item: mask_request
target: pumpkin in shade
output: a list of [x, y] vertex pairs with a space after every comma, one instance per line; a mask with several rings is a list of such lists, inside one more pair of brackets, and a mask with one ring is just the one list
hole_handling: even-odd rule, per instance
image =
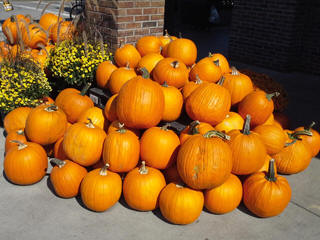
[[11, 131], [19, 129], [23, 129], [25, 128], [26, 120], [29, 114], [32, 109], [29, 107], [18, 107], [8, 113], [5, 117], [3, 122], [6, 132], [8, 133]]
[[116, 63], [118, 67], [123, 67], [127, 66], [130, 68], [135, 68], [140, 60], [141, 58], [141, 56], [137, 49], [132, 45], [131, 44], [127, 44], [123, 46], [120, 46], [116, 51], [114, 57], [115, 63]]
[[111, 96], [107, 101], [104, 109], [104, 113], [107, 119], [111, 122], [117, 120], [116, 107], [117, 98], [118, 94], [115, 94]]
[[227, 133], [232, 130], [239, 129], [237, 130], [241, 130], [243, 128], [244, 120], [238, 113], [234, 112], [229, 112], [224, 120], [215, 126], [215, 129], [219, 131], [224, 131]]
[[150, 53], [156, 53], [160, 54], [161, 50], [161, 41], [155, 36], [144, 36], [139, 39], [136, 44], [136, 47], [138, 51], [142, 57]]
[[87, 208], [93, 211], [100, 212], [104, 211], [108, 209], [114, 205], [120, 198], [122, 190], [122, 181], [120, 176], [116, 173], [107, 170], [108, 165], [91, 171], [83, 178], [80, 188], [81, 197], [82, 201]]
[[225, 74], [230, 72], [231, 71], [229, 65], [229, 64], [226, 58], [222, 54], [218, 53], [209, 53], [209, 58], [213, 61], [215, 61], [220, 68], [222, 72], [222, 74]]
[[117, 98], [117, 105], [116, 110], [119, 121], [124, 124], [128, 127], [142, 129], [149, 128], [157, 125], [160, 121], [163, 115], [164, 107], [164, 97], [163, 92], [160, 85], [150, 79], [147, 71], [143, 67], [142, 71], [144, 71], [142, 76], [138, 76], [128, 81], [121, 89]]
[[162, 173], [157, 169], [150, 167], [146, 167], [144, 161], [142, 161], [142, 165], [139, 169], [138, 167], [130, 171], [126, 176], [123, 182], [123, 195], [127, 204], [132, 208], [136, 210], [143, 211], [152, 211], [158, 207], [158, 198], [161, 191], [166, 185], [165, 179]]
[[112, 94], [116, 94], [119, 93], [120, 90], [123, 85], [128, 81], [133, 78], [137, 76], [133, 68], [129, 68], [128, 66], [124, 67], [121, 67], [117, 69], [112, 73], [108, 82], [108, 87]]
[[13, 143], [12, 140], [18, 141], [22, 143], [26, 143], [27, 141], [25, 134], [23, 129], [17, 129], [19, 130], [14, 130], [9, 132], [6, 137], [5, 146], [5, 153], [9, 153], [8, 152], [11, 148], [16, 146], [17, 145], [14, 141]]
[[226, 88], [222, 87], [223, 79], [218, 84], [211, 83], [203, 84], [191, 93], [187, 99], [185, 105], [186, 111], [188, 115], [191, 119], [206, 122], [215, 125], [223, 121], [230, 110], [231, 104], [231, 96], [229, 92]]
[[9, 17], [3, 22], [2, 26], [2, 30], [7, 39], [10, 44], [14, 44], [18, 43], [18, 31], [23, 32], [28, 23], [30, 23], [30, 19], [21, 14], [17, 14], [19, 15]]
[[63, 19], [52, 13], [44, 13], [40, 18], [39, 23], [45, 31], [50, 31], [54, 24], [56, 24], [59, 20], [59, 22], [63, 21]]
[[183, 99], [186, 100], [188, 96], [204, 82], [197, 76], [197, 77], [196, 81], [189, 81], [183, 86], [182, 91]]
[[225, 79], [223, 85], [224, 87], [228, 89], [231, 95], [231, 99], [232, 105], [234, 105], [238, 103], [246, 96], [253, 91], [253, 85], [251, 79], [246, 75], [241, 73], [234, 67], [231, 68], [232, 72], [224, 74], [223, 76]]
[[213, 189], [205, 190], [204, 195], [204, 206], [211, 212], [217, 214], [224, 214], [232, 211], [237, 208], [240, 203], [242, 199], [242, 184], [239, 178], [235, 175], [231, 174], [227, 180], [221, 185]]
[[161, 191], [159, 199], [159, 204], [160, 210], [164, 218], [170, 222], [176, 224], [189, 224], [195, 221], [200, 215], [202, 211], [204, 203], [204, 197], [202, 192], [197, 190], [192, 189], [187, 187], [184, 187], [175, 183], [170, 183]]
[[177, 59], [171, 58], [165, 58], [161, 60], [160, 60], [153, 70], [152, 77], [153, 75], [153, 80], [157, 82], [162, 85], [165, 81], [169, 86], [175, 86], [173, 87], [179, 88], [183, 87], [188, 81], [188, 71], [186, 65], [182, 62]]
[[26, 119], [25, 133], [28, 139], [34, 142], [38, 143], [42, 145], [48, 145], [54, 143], [63, 136], [67, 128], [67, 119], [65, 113], [58, 107], [54, 105], [40, 105], [32, 110], [28, 116], [27, 121]]
[[[75, 27], [71, 21], [60, 21], [62, 22], [58, 22], [53, 25], [50, 32], [50, 37], [56, 44], [59, 38], [59, 42], [66, 40], [71, 40], [72, 38], [72, 36], [75, 31]], [[59, 31], [59, 37], [58, 35], [58, 29]], [[60, 24], [60, 29], [59, 27]]]
[[195, 44], [192, 40], [184, 38], [179, 38], [169, 43], [168, 46], [166, 53], [167, 57], [174, 58], [178, 59], [188, 66], [192, 66], [195, 62], [197, 58], [197, 48]]
[[287, 138], [287, 137], [282, 128], [279, 127], [274, 125], [259, 125], [253, 129], [253, 131], [259, 134], [262, 140], [266, 147], [267, 153], [271, 155], [275, 154], [279, 152], [284, 148]]
[[212, 82], [214, 83], [219, 81], [222, 76], [222, 73], [220, 68], [217, 64], [217, 63], [213, 61], [209, 58], [203, 58], [191, 68], [189, 75], [190, 80], [195, 81], [196, 81], [197, 77], [197, 76], [202, 80], [208, 82]]
[[176, 88], [172, 86], [167, 86], [169, 85], [165, 82], [162, 86], [162, 88], [164, 96], [164, 112], [162, 118], [163, 121], [171, 122], [177, 120], [180, 116], [183, 105], [183, 97], [180, 91]]
[[68, 159], [68, 158], [63, 148], [63, 139], [65, 138], [61, 137], [62, 138], [58, 139], [54, 145], [54, 150], [53, 148], [54, 153], [54, 157], [58, 159], [63, 160]]
[[245, 205], [251, 212], [260, 217], [270, 217], [278, 215], [285, 209], [289, 202], [291, 198], [291, 188], [286, 178], [281, 176], [275, 176], [274, 167], [274, 160], [270, 160], [270, 163], [268, 172], [261, 172], [253, 174], [244, 181], [243, 188], [243, 201]]
[[274, 104], [272, 98], [275, 96], [279, 96], [279, 93], [277, 92], [269, 94], [261, 90], [257, 90], [250, 93], [245, 97], [241, 101], [238, 106], [238, 112], [244, 119], [248, 113], [251, 117], [251, 125], [254, 126], [260, 125], [264, 123], [269, 117], [272, 113], [274, 109]]
[[300, 138], [310, 147], [312, 154], [313, 158], [314, 157], [319, 153], [320, 147], [320, 135], [316, 130], [312, 128], [315, 124], [315, 122], [313, 122], [307, 127], [299, 127], [295, 129], [295, 132], [302, 131], [306, 131], [311, 133], [311, 136], [307, 135], [301, 135]]
[[48, 162], [46, 153], [42, 146], [36, 143], [31, 142], [27, 142], [23, 143], [18, 141], [13, 140], [17, 145], [11, 148], [11, 149], [6, 155], [4, 159], [4, 171], [6, 176], [12, 183], [20, 185], [28, 185], [33, 184], [41, 180], [45, 176], [48, 165]]
[[110, 134], [112, 132], [114, 132], [124, 128], [125, 129], [132, 132], [133, 133], [134, 133], [139, 139], [141, 135], [141, 131], [138, 129], [128, 128], [122, 123], [121, 123], [117, 120], [114, 121], [109, 125], [107, 133]]
[[103, 145], [104, 141], [106, 137], [106, 133], [101, 128], [97, 127], [92, 123], [90, 118], [87, 123], [81, 123], [83, 122], [76, 123], [69, 127], [64, 136], [63, 145], [63, 149], [67, 155], [69, 160], [70, 159], [79, 164], [83, 166], [89, 166], [99, 161], [102, 153]]
[[299, 139], [301, 135], [311, 136], [310, 132], [306, 131], [299, 131], [297, 132], [289, 133], [289, 138], [291, 139], [291, 143], [286, 143], [285, 147], [279, 152], [276, 154], [272, 155], [276, 162], [278, 172], [282, 174], [294, 174], [302, 171], [306, 169], [309, 165], [311, 161], [312, 157], [312, 153], [310, 148], [307, 143]]
[[140, 146], [141, 150], [140, 152], [141, 160], [145, 161], [147, 165], [159, 169], [164, 169], [170, 166], [174, 162], [180, 142], [179, 138], [173, 131], [168, 129], [168, 125], [164, 125], [163, 127], [153, 127], [146, 130], [143, 134], [140, 141]]
[[194, 189], [210, 189], [218, 186], [227, 180], [231, 173], [232, 165], [232, 152], [225, 140], [229, 139], [229, 137], [223, 133], [213, 130], [203, 135], [195, 135], [181, 145], [177, 157], [177, 168], [180, 176], [185, 183], [190, 187]]
[[140, 143], [138, 138], [133, 132], [129, 131], [124, 128], [119, 129], [119, 130], [109, 133], [105, 139], [103, 150], [103, 159], [104, 163], [110, 165], [109, 169], [114, 172], [127, 172], [135, 168], [139, 160], [140, 148]]
[[33, 49], [36, 48], [38, 48], [42, 46], [46, 46], [48, 40], [48, 36], [46, 32], [37, 25], [35, 24], [31, 24], [26, 27], [29, 29], [22, 31], [22, 38], [25, 45]]
[[199, 134], [204, 134], [208, 132], [209, 131], [214, 130], [214, 126], [213, 128], [209, 123], [201, 122], [200, 122], [198, 120], [191, 122], [186, 128], [182, 130], [179, 136], [179, 138], [182, 145], [186, 140], [190, 138], [194, 135]]
[[164, 175], [167, 183], [172, 183], [170, 182], [179, 183], [183, 182], [179, 175], [176, 164], [171, 165], [170, 167], [163, 170]]
[[51, 163], [55, 164], [50, 174], [50, 180], [57, 195], [63, 198], [71, 198], [77, 196], [79, 192], [81, 182], [87, 173], [87, 169], [69, 160], [60, 160], [55, 158], [51, 159]]
[[92, 107], [83, 112], [79, 117], [77, 121], [77, 122], [81, 122], [85, 123], [90, 119], [93, 124], [98, 127], [102, 129], [108, 129], [108, 121], [105, 117], [102, 109], [97, 107]]
[[164, 59], [164, 58], [161, 54], [157, 53], [150, 53], [148, 54], [147, 54], [140, 59], [137, 65], [137, 69], [144, 68], [146, 68], [150, 74], [152, 71], [157, 64], [160, 60]]
[[62, 109], [67, 116], [67, 120], [71, 123], [75, 123], [83, 112], [92, 107], [94, 107], [94, 103], [93, 102], [89, 97], [85, 95], [91, 84], [89, 83], [83, 88], [81, 92], [78, 90], [73, 88], [69, 88], [65, 89], [60, 92], [55, 100], [55, 104], [61, 109]]
[[107, 89], [107, 85], [111, 75], [117, 68], [111, 61], [104, 61], [99, 64], [96, 71], [96, 82], [99, 87], [105, 89]]

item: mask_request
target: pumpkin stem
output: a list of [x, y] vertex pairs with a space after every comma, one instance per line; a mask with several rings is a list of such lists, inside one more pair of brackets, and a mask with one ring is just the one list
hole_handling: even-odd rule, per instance
[[266, 93], [266, 97], [270, 102], [273, 97], [277, 97], [281, 94], [278, 92], [273, 92], [275, 93], [267, 94]]
[[215, 60], [212, 62], [217, 66], [219, 67], [220, 66], [219, 59]]
[[275, 182], [276, 182], [277, 178], [275, 176], [274, 161], [274, 159], [271, 159], [269, 162], [269, 166], [267, 174], [265, 177], [268, 181]]
[[200, 78], [198, 74], [196, 74], [196, 79], [195, 83], [198, 84], [204, 83], [203, 82]]
[[52, 163], [56, 164], [59, 168], [63, 167], [66, 163], [65, 161], [55, 158], [51, 158], [50, 161]]
[[231, 75], [236, 75], [236, 76], [240, 75], [239, 71], [235, 68], [237, 67], [232, 66], [231, 69]]
[[86, 94], [89, 89], [91, 85], [90, 81], [89, 83], [87, 83], [83, 89], [82, 89], [80, 93], [82, 96], [86, 95]]
[[140, 71], [142, 72], [142, 77], [145, 79], [149, 79], [150, 77], [150, 75], [148, 71], [145, 67], [141, 68], [140, 67]]
[[244, 135], [250, 135], [250, 127], [251, 117], [248, 113], [246, 116], [245, 122], [243, 127], [242, 132]]
[[316, 123], [313, 121], [312, 122], [308, 127], [304, 127], [305, 130], [307, 131], [311, 131], [311, 130]]
[[188, 134], [193, 135], [198, 134], [200, 133], [197, 127], [199, 124], [200, 126], [200, 122], [198, 120], [194, 120], [196, 121], [191, 122], [189, 126], [189, 129]]
[[102, 167], [100, 171], [100, 175], [103, 176], [107, 176], [107, 170], [110, 165], [107, 163], [106, 162], [105, 166]]
[[178, 68], [180, 64], [179, 61], [173, 61], [171, 64], [172, 67], [174, 68]]
[[222, 86], [225, 80], [225, 78], [223, 75], [217, 83], [217, 85], [218, 85]]
[[45, 110], [45, 111], [49, 112], [53, 112], [58, 110], [58, 106], [54, 105], [55, 104], [51, 104], [43, 110]]
[[145, 163], [145, 161], [142, 161], [142, 164], [139, 170], [139, 173], [142, 174], [148, 174], [148, 168], [146, 168]]
[[172, 126], [171, 125], [170, 123], [166, 123], [164, 126], [160, 127], [161, 130], [168, 131], [168, 127]]
[[224, 140], [230, 140], [230, 135], [229, 137], [226, 133], [215, 130], [211, 130], [209, 131], [203, 135], [206, 138], [218, 137]]
[[88, 122], [87, 124], [86, 122], [86, 126], [89, 128], [95, 128], [95, 127], [91, 119], [92, 118], [87, 118]]
[[15, 143], [19, 144], [18, 145], [18, 150], [21, 150], [27, 147], [28, 145], [24, 143], [20, 142], [22, 141], [14, 140], [10, 140], [10, 142]]
[[164, 83], [163, 82], [162, 86], [168, 88], [169, 86], [165, 80]]

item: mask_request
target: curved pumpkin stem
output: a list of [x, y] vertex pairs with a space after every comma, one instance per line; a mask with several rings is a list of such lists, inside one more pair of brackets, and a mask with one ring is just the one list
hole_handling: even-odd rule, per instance
[[245, 122], [243, 127], [242, 132], [244, 135], [250, 135], [250, 127], [251, 117], [248, 113], [246, 116]]
[[145, 79], [149, 79], [150, 77], [150, 75], [148, 71], [145, 67], [141, 68], [140, 67], [140, 71], [142, 72], [142, 77]]
[[148, 169], [145, 164], [145, 161], [142, 161], [142, 164], [139, 170], [139, 173], [142, 174], [148, 174]]
[[106, 162], [105, 166], [102, 167], [99, 174], [102, 176], [107, 176], [107, 170], [110, 165], [107, 163]]
[[47, 105], [49, 106], [43, 109], [48, 112], [53, 112], [58, 110], [58, 106], [57, 106], [53, 104], [49, 104], [51, 105]]
[[232, 66], [231, 69], [231, 75], [237, 76], [240, 75], [239, 71], [235, 68], [237, 67]]
[[268, 181], [275, 182], [277, 181], [277, 178], [275, 176], [274, 161], [274, 159], [271, 159], [269, 162], [269, 166], [267, 175], [265, 177]]
[[211, 130], [209, 131], [203, 135], [206, 138], [218, 137], [224, 140], [230, 140], [230, 135], [229, 137], [226, 133], [215, 130]]
[[197, 127], [199, 124], [200, 126], [200, 122], [198, 120], [194, 120], [196, 121], [191, 122], [189, 126], [189, 129], [188, 134], [193, 135], [198, 134], [200, 133]]
[[218, 85], [222, 86], [225, 80], [225, 78], [223, 75], [217, 83], [217, 85]]
[[281, 94], [278, 92], [273, 92], [275, 93], [267, 94], [266, 93], [266, 98], [270, 101], [271, 101], [273, 97], [277, 97]]
[[60, 168], [61, 168], [67, 163], [64, 161], [56, 158], [52, 158], [51, 157], [50, 162], [55, 164]]
[[22, 141], [14, 140], [10, 140], [10, 142], [15, 143], [19, 144], [18, 145], [18, 150], [21, 150], [27, 147], [28, 145], [24, 143], [20, 142]]
[[172, 126], [171, 125], [170, 123], [166, 123], [164, 126], [160, 127], [161, 130], [168, 131], [168, 127]]

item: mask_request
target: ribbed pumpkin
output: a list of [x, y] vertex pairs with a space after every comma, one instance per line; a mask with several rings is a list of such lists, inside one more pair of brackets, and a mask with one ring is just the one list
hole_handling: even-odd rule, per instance
[[87, 169], [69, 160], [52, 159], [51, 162], [55, 164], [50, 174], [50, 180], [57, 195], [63, 198], [71, 198], [77, 196], [79, 192], [81, 182], [87, 173]]
[[221, 86], [219, 81], [219, 84], [211, 83], [203, 84], [193, 91], [187, 99], [185, 105], [186, 111], [189, 117], [194, 120], [197, 120], [209, 123], [213, 125], [216, 125], [224, 120], [231, 107], [231, 97], [229, 91], [225, 88]]
[[69, 159], [70, 159], [79, 164], [83, 166], [89, 166], [99, 161], [102, 153], [103, 145], [104, 141], [106, 137], [106, 133], [100, 128], [94, 126], [90, 120], [88, 123], [81, 123], [83, 122], [76, 123], [69, 127], [64, 136], [63, 144], [63, 148]]
[[204, 203], [204, 197], [201, 191], [194, 190], [187, 187], [184, 187], [175, 183], [170, 183], [161, 191], [159, 199], [159, 206], [162, 214], [165, 219], [172, 223], [177, 224], [189, 224], [195, 221], [200, 215], [202, 211]]
[[109, 133], [105, 140], [103, 148], [103, 159], [104, 163], [110, 165], [109, 169], [114, 172], [127, 172], [135, 168], [139, 160], [140, 148], [140, 143], [138, 137], [134, 133], [123, 128], [116, 131]]
[[33, 49], [35, 48], [39, 48], [46, 45], [48, 40], [48, 36], [46, 32], [37, 25], [35, 24], [31, 24], [26, 27], [29, 29], [22, 31], [22, 38], [25, 45]]
[[267, 153], [271, 155], [275, 154], [279, 152], [284, 148], [286, 141], [287, 137], [284, 132], [283, 129], [278, 126], [272, 125], [260, 125], [253, 129], [253, 131], [259, 134], [262, 140], [266, 147]]
[[231, 95], [231, 101], [232, 105], [234, 105], [238, 103], [246, 96], [253, 91], [253, 85], [251, 79], [246, 75], [241, 73], [234, 67], [232, 67], [232, 71], [233, 72], [224, 74], [223, 76], [225, 79], [223, 85], [225, 87], [228, 89]]
[[131, 44], [127, 44], [123, 46], [120, 46], [116, 51], [114, 57], [114, 59], [118, 67], [124, 67], [128, 65], [128, 67], [133, 68], [135, 68], [140, 60], [141, 58], [141, 56], [137, 49], [132, 45]]
[[179, 175], [176, 164], [171, 165], [170, 167], [163, 170], [164, 175], [167, 183], [171, 183], [172, 182], [177, 183], [181, 183], [183, 182], [180, 176]]
[[67, 120], [71, 123], [75, 123], [83, 112], [92, 107], [94, 107], [94, 103], [93, 102], [89, 97], [85, 95], [90, 86], [90, 84], [88, 84], [82, 89], [81, 93], [79, 90], [72, 88], [68, 88], [61, 91], [55, 100], [55, 104], [64, 111], [64, 112], [67, 116]]
[[112, 73], [108, 82], [108, 87], [112, 94], [116, 94], [119, 93], [120, 90], [123, 85], [128, 81], [133, 78], [137, 76], [133, 68], [129, 68], [128, 66], [126, 67], [121, 67], [117, 69]]
[[107, 85], [111, 75], [117, 68], [111, 61], [104, 61], [99, 64], [96, 71], [96, 82], [99, 87], [105, 89], [107, 89]]
[[224, 139], [228, 139], [228, 136], [220, 132], [214, 130], [202, 135], [195, 135], [181, 145], [177, 158], [177, 168], [180, 176], [187, 185], [194, 189], [210, 189], [218, 186], [227, 180], [231, 173], [232, 165], [232, 153], [230, 148]]
[[54, 157], [58, 159], [63, 160], [68, 159], [68, 158], [63, 148], [63, 139], [65, 138], [61, 137], [62, 138], [58, 139], [54, 145], [54, 150], [53, 148], [54, 153]]
[[114, 95], [110, 97], [107, 101], [104, 109], [104, 113], [107, 119], [111, 122], [117, 120], [116, 107], [117, 98], [118, 94], [114, 94]]
[[237, 130], [233, 130], [227, 133], [230, 135], [230, 141], [228, 142], [233, 154], [233, 162], [232, 173], [239, 175], [245, 175], [253, 173], [260, 169], [263, 165], [266, 157], [266, 148], [260, 136], [256, 133], [250, 131], [250, 115], [247, 115], [243, 130], [241, 131]]
[[107, 170], [108, 165], [104, 167], [96, 169], [89, 172], [84, 178], [81, 183], [80, 189], [81, 197], [82, 201], [87, 208], [94, 211], [99, 212], [105, 211], [114, 205], [120, 198], [122, 190], [122, 180], [118, 174]]
[[174, 162], [180, 143], [179, 137], [171, 130], [168, 129], [168, 125], [161, 127], [153, 127], [146, 130], [143, 134], [140, 141], [140, 147], [141, 151], [140, 152], [141, 160], [145, 161], [147, 165], [159, 169], [164, 169], [170, 166]]
[[9, 132], [6, 137], [5, 146], [5, 153], [9, 153], [8, 152], [11, 148], [16, 146], [17, 144], [11, 141], [13, 140], [18, 141], [22, 143], [26, 143], [27, 141], [25, 134], [23, 129], [17, 129], [19, 130], [14, 130]]
[[162, 85], [162, 88], [164, 96], [164, 112], [162, 118], [163, 121], [171, 122], [177, 120], [180, 116], [183, 105], [183, 97], [180, 91], [176, 88], [172, 86], [168, 86], [166, 82]]
[[19, 15], [9, 17], [3, 22], [2, 26], [2, 30], [7, 39], [10, 44], [14, 44], [18, 43], [18, 31], [23, 32], [28, 23], [30, 23], [30, 19], [21, 14], [17, 14]]
[[222, 72], [220, 68], [217, 64], [217, 63], [211, 60], [211, 59], [207, 57], [202, 59], [192, 67], [190, 72], [189, 75], [190, 80], [195, 81], [196, 81], [197, 77], [197, 76], [202, 80], [208, 82], [212, 82], [214, 83], [219, 81], [222, 76]]
[[264, 123], [269, 117], [272, 113], [274, 109], [274, 104], [272, 98], [272, 97], [277, 96], [280, 94], [277, 92], [271, 94], [267, 94], [266, 92], [259, 90], [257, 90], [250, 93], [245, 97], [241, 101], [238, 106], [238, 112], [244, 119], [248, 113], [251, 117], [251, 125], [254, 126], [260, 125]]
[[50, 31], [54, 24], [56, 24], [59, 20], [59, 22], [64, 20], [60, 17], [59, 19], [58, 16], [52, 13], [44, 13], [40, 18], [39, 23], [45, 31]]
[[40, 105], [32, 110], [28, 116], [27, 121], [26, 119], [25, 133], [28, 139], [34, 142], [38, 143], [42, 145], [48, 145], [54, 143], [63, 136], [67, 128], [67, 119], [65, 113], [55, 105]]
[[142, 165], [139, 169], [138, 167], [130, 171], [126, 176], [123, 182], [123, 195], [126, 202], [130, 207], [136, 210], [143, 211], [152, 211], [158, 207], [158, 200], [161, 190], [166, 186], [166, 182], [164, 177], [162, 173], [157, 169], [150, 167], [146, 167], [144, 161], [142, 161]]
[[160, 121], [163, 115], [164, 107], [164, 96], [160, 85], [150, 79], [149, 80], [149, 75], [144, 68], [144, 72], [143, 76], [138, 76], [128, 81], [121, 89], [117, 98], [117, 114], [119, 121], [129, 127], [141, 129], [149, 128], [157, 125]]
[[186, 100], [192, 92], [200, 86], [203, 82], [198, 76], [196, 81], [188, 81], [184, 86], [182, 89], [182, 91], [183, 99]]
[[171, 58], [165, 58], [161, 60], [160, 60], [153, 70], [152, 77], [153, 75], [153, 80], [157, 82], [162, 85], [165, 81], [169, 86], [175, 86], [173, 87], [179, 88], [183, 87], [188, 81], [188, 71], [186, 65], [182, 62], [177, 59]]
[[136, 44], [136, 47], [142, 57], [150, 53], [156, 53], [160, 54], [161, 50], [161, 41], [155, 36], [144, 36], [139, 39]]
[[147, 54], [140, 59], [137, 65], [137, 69], [144, 68], [146, 68], [150, 74], [152, 71], [159, 61], [163, 59], [164, 58], [161, 54], [157, 53], [151, 53]]
[[281, 176], [275, 176], [274, 167], [274, 161], [271, 159], [268, 172], [261, 172], [253, 174], [244, 181], [243, 188], [243, 201], [245, 205], [251, 212], [260, 217], [270, 217], [278, 215], [285, 209], [289, 202], [291, 198], [291, 189], [289, 184], [286, 178]]
[[300, 137], [308, 146], [309, 144], [312, 154], [313, 158], [314, 157], [319, 153], [320, 147], [320, 136], [318, 132], [312, 128], [315, 124], [315, 122], [313, 122], [307, 127], [299, 127], [295, 129], [296, 132], [301, 131], [307, 131], [311, 133], [313, 135], [311, 136], [305, 135], [301, 135]]
[[205, 190], [204, 195], [204, 206], [211, 212], [217, 214], [224, 214], [232, 211], [237, 208], [240, 203], [242, 199], [242, 183], [236, 175], [231, 174], [227, 180], [221, 185], [213, 189]]
[[225, 74], [230, 72], [231, 70], [229, 66], [229, 64], [226, 58], [222, 54], [218, 53], [209, 53], [209, 56], [208, 57], [213, 61], [215, 61], [220, 68], [222, 72], [222, 74]]
[[139, 129], [135, 129], [126, 127], [123, 123], [121, 123], [117, 120], [114, 121], [109, 125], [107, 133], [110, 134], [112, 132], [114, 132], [124, 128], [125, 129], [132, 132], [133, 133], [139, 138], [140, 138], [141, 134], [141, 130]]
[[243, 128], [244, 120], [238, 113], [234, 112], [229, 112], [224, 120], [215, 126], [215, 129], [219, 131], [223, 131], [227, 133], [232, 130], [239, 129], [237, 130], [241, 130]]
[[195, 62], [197, 58], [197, 48], [195, 44], [192, 40], [184, 38], [180, 38], [173, 41], [168, 44], [167, 53], [167, 57], [174, 58], [181, 60], [184, 64], [188, 66], [192, 66]]
[[312, 154], [311, 149], [307, 144], [307, 143], [298, 139], [302, 135], [312, 135], [307, 131], [294, 132], [289, 135], [291, 142], [286, 144], [286, 146], [278, 153], [272, 156], [276, 162], [278, 172], [282, 174], [294, 174], [300, 172], [304, 170], [308, 167], [310, 163], [312, 158]]
[[4, 159], [4, 171], [6, 176], [12, 183], [20, 185], [28, 185], [33, 184], [41, 180], [45, 176], [48, 165], [48, 162], [46, 153], [42, 146], [36, 143], [28, 142], [23, 143], [21, 142], [15, 142], [18, 144], [12, 148], [6, 155]]
[[87, 123], [89, 118], [93, 124], [99, 128], [107, 130], [109, 125], [108, 121], [104, 115], [103, 110], [100, 108], [96, 107], [92, 107], [83, 112], [78, 119], [77, 122], [80, 122]]
[[[50, 32], [50, 37], [56, 44], [58, 40], [58, 29], [59, 31], [59, 42], [66, 40], [71, 40], [72, 38], [72, 36], [75, 30], [75, 27], [72, 22], [68, 21], [63, 21], [59, 22], [58, 24], [58, 22], [53, 25]], [[60, 24], [60, 29], [59, 27]]]
[[25, 128], [26, 120], [31, 110], [31, 108], [29, 107], [18, 107], [10, 112], [5, 116], [3, 124], [6, 131], [8, 133], [11, 131], [19, 129], [23, 129]]
[[190, 138], [194, 135], [199, 134], [204, 134], [208, 132], [209, 131], [214, 130], [214, 126], [213, 128], [209, 123], [202, 122], [198, 122], [200, 121], [196, 120], [192, 122], [191, 122], [186, 128], [182, 130], [179, 136], [179, 138], [182, 145], [186, 140]]

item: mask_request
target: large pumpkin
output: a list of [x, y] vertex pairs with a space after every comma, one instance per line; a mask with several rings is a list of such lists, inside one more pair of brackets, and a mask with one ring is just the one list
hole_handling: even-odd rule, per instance
[[32, 109], [29, 107], [18, 107], [7, 114], [4, 119], [4, 127], [7, 133], [14, 130], [23, 129], [25, 128], [26, 121], [29, 114]]
[[123, 67], [127, 66], [131, 68], [135, 68], [140, 60], [141, 58], [141, 56], [137, 49], [132, 45], [131, 44], [127, 44], [123, 46], [122, 46], [116, 50], [114, 57], [114, 59], [118, 67]]
[[188, 66], [192, 66], [195, 62], [197, 57], [197, 48], [196, 46], [192, 40], [183, 38], [179, 38], [169, 43], [166, 52], [167, 57], [174, 58], [181, 60], [184, 64]]
[[182, 144], [178, 152], [177, 161], [177, 168], [180, 176], [187, 185], [194, 189], [210, 189], [218, 186], [227, 180], [231, 173], [232, 165], [232, 153], [230, 148], [226, 142], [222, 139], [228, 139], [228, 136], [220, 132], [214, 130], [202, 135], [195, 135]]
[[164, 107], [164, 96], [160, 85], [149, 78], [149, 75], [146, 71], [142, 76], [138, 76], [128, 81], [121, 89], [117, 98], [117, 114], [119, 121], [123, 123], [128, 127], [137, 128], [141, 129], [148, 128], [155, 126], [159, 123], [163, 115]]
[[165, 103], [164, 106], [164, 112], [162, 118], [163, 121], [171, 122], [177, 120], [180, 116], [183, 105], [183, 97], [180, 91], [176, 88], [172, 86], [168, 86], [165, 81], [165, 83], [161, 86], [163, 91]]

